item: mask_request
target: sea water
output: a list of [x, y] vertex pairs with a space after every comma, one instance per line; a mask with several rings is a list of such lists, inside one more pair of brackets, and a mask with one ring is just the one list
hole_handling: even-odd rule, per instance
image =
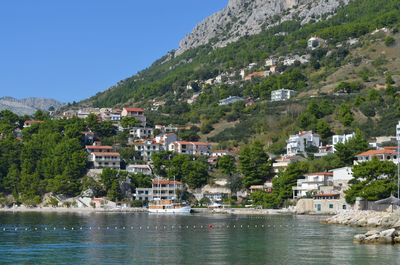
[[198, 215], [177, 216], [173, 215], [154, 215], [143, 213], [92, 213], [88, 214], [68, 213], [0, 213], [0, 264], [203, 264], [336, 264], [400, 264], [400, 246], [384, 245], [359, 245], [352, 242], [354, 234], [365, 232], [365, 229], [342, 226], [320, 224], [321, 217], [285, 215], [267, 216]]

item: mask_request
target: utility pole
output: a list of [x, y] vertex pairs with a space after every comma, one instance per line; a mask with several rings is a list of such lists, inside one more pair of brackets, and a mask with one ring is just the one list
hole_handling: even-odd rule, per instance
[[396, 127], [396, 131], [397, 147], [397, 182], [397, 189], [398, 193], [397, 194], [397, 198], [400, 199], [400, 158], [399, 160], [400, 152], [400, 120]]

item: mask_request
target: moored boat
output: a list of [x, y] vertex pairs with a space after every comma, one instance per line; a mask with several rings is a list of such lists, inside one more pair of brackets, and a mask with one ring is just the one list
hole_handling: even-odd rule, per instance
[[164, 213], [175, 214], [190, 213], [191, 211], [191, 206], [182, 203], [176, 202], [173, 200], [155, 200], [150, 203], [149, 204], [148, 211], [151, 213]]

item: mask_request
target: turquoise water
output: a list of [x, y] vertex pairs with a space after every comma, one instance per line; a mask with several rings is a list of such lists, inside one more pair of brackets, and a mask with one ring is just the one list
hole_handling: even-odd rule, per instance
[[400, 246], [366, 245], [354, 245], [351, 240], [354, 234], [365, 231], [364, 229], [339, 226], [323, 225], [319, 223], [320, 217], [304, 216], [270, 216], [266, 217], [248, 216], [239, 217], [222, 215], [216, 216], [197, 215], [185, 216], [162, 216], [143, 214], [80, 214], [0, 213], [0, 264], [337, 264], [400, 264]]

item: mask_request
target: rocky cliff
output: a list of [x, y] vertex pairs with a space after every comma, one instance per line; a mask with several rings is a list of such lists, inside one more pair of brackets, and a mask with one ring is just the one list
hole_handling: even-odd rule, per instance
[[181, 41], [177, 54], [180, 54], [189, 49], [212, 42], [214, 47], [223, 47], [232, 42], [237, 41], [240, 37], [257, 34], [264, 29], [281, 22], [295, 18], [301, 20], [302, 25], [312, 20], [319, 20], [323, 15], [327, 15], [334, 12], [340, 6], [348, 4], [349, 0], [230, 0], [226, 8], [212, 15], [196, 26], [194, 30]]
[[2, 97], [0, 100], [0, 110], [8, 109], [19, 115], [31, 115], [37, 110], [47, 110], [51, 107], [55, 107], [53, 108], [57, 109], [64, 105], [57, 101], [52, 99], [38, 98], [33, 98], [33, 97], [22, 99], [17, 99], [10, 97]]

